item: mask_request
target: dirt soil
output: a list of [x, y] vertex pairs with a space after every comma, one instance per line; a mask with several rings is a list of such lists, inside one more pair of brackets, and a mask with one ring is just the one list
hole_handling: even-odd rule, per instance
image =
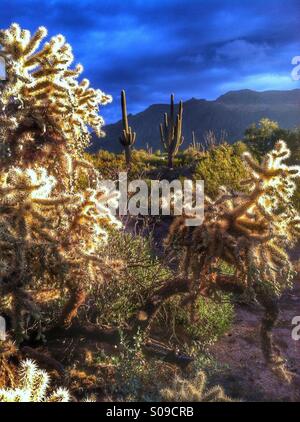
[[[224, 387], [227, 394], [233, 397], [248, 401], [300, 401], [300, 341], [293, 340], [292, 335], [293, 326], [292, 319], [296, 316], [300, 316], [300, 244], [289, 253], [298, 271], [294, 289], [285, 293], [280, 300], [280, 313], [276, 327], [273, 331], [274, 344], [279, 347], [282, 356], [286, 362], [286, 367], [291, 375], [292, 380], [289, 384], [275, 375], [267, 365], [262, 354], [260, 338], [260, 325], [263, 313], [261, 307], [257, 305], [237, 305], [235, 318], [231, 331], [212, 346], [210, 353], [222, 368], [219, 374], [212, 378], [213, 383], [219, 383]], [[155, 231], [155, 236], [157, 240], [165, 237], [169, 222], [160, 225]], [[161, 241], [157, 242], [156, 252], [161, 256]]]
[[291, 335], [293, 327], [292, 320], [296, 315], [300, 315], [300, 280], [292, 291], [287, 293], [280, 299], [280, 314], [277, 325], [273, 332], [274, 341], [281, 351], [282, 355], [286, 361], [286, 366], [292, 375], [292, 382], [288, 384], [274, 374], [266, 364], [262, 355], [259, 331], [262, 312], [258, 306], [237, 306], [235, 319], [231, 331], [228, 333], [213, 346], [211, 352], [214, 358], [225, 368], [215, 380], [223, 386], [228, 395], [250, 401], [300, 401], [300, 341], [293, 340]]

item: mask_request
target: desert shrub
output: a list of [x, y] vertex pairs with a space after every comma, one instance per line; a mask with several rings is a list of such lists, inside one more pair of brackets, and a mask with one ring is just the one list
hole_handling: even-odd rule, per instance
[[90, 154], [86, 153], [85, 158], [92, 163], [99, 172], [101, 172], [101, 176], [105, 179], [110, 179], [114, 180], [117, 178], [119, 171], [126, 171], [125, 160], [123, 154], [117, 154], [111, 153], [105, 150], [100, 150], [94, 154]]
[[215, 342], [231, 328], [234, 315], [234, 309], [230, 295], [224, 294], [220, 294], [218, 300], [213, 300], [208, 298], [200, 297], [196, 300], [193, 309], [193, 318], [191, 319], [190, 309], [187, 307], [182, 307], [179, 300], [173, 300], [169, 306], [169, 314], [174, 322], [169, 324], [175, 331], [175, 336], [181, 329], [185, 333], [188, 343], [193, 342], [193, 347], [197, 344], [198, 351], [204, 351]]
[[137, 149], [139, 150], [134, 150], [134, 156], [136, 161], [139, 162], [143, 163], [147, 163], [151, 166], [156, 167], [160, 166], [165, 160], [164, 158], [164, 154], [156, 153], [150, 153], [147, 151], [143, 149]]
[[103, 354], [98, 354], [97, 361], [98, 363], [112, 366], [114, 374], [113, 380], [107, 388], [107, 393], [118, 401], [159, 401], [160, 397], [160, 389], [167, 384], [167, 380], [174, 375], [175, 369], [170, 367], [162, 361], [146, 358], [143, 352], [142, 347], [144, 339], [142, 334], [138, 332], [133, 338], [129, 339], [122, 335], [120, 344], [117, 352], [114, 356]]
[[284, 140], [291, 151], [290, 163], [294, 163], [300, 159], [300, 145], [299, 147], [300, 132], [300, 128], [290, 129], [286, 129], [280, 128], [279, 123], [263, 117], [258, 124], [253, 124], [248, 128], [246, 129], [243, 142], [254, 156], [259, 159], [275, 146], [276, 141], [280, 139]]
[[232, 146], [227, 144], [223, 144], [205, 153], [205, 155], [201, 158], [196, 166], [194, 176], [195, 180], [204, 180], [205, 193], [213, 197], [217, 195], [220, 186], [224, 186], [234, 190], [240, 190], [240, 182], [247, 177], [248, 172], [247, 171], [240, 156], [235, 152], [235, 148]]
[[[100, 287], [92, 283], [89, 297], [87, 301], [88, 306], [81, 310], [82, 319], [93, 320], [93, 315], [98, 325], [112, 324], [121, 326], [132, 318], [138, 309], [142, 307], [151, 293], [167, 279], [173, 276], [171, 270], [160, 261], [153, 253], [153, 249], [150, 240], [143, 237], [115, 231], [111, 233], [109, 244], [105, 246], [104, 255], [108, 257], [109, 262], [114, 262], [118, 259], [127, 264], [120, 272], [114, 271]], [[174, 344], [190, 343], [189, 338], [199, 341], [203, 348], [215, 341], [230, 328], [233, 311], [229, 296], [223, 294], [217, 302], [200, 298], [196, 307], [196, 323], [191, 323], [189, 309], [181, 307], [180, 300], [175, 298], [163, 306], [156, 318], [156, 329], [164, 333], [164, 337], [169, 337]], [[174, 331], [183, 334], [178, 338], [173, 336]]]
[[243, 141], [247, 144], [251, 152], [256, 158], [260, 158], [270, 150], [274, 147], [276, 140], [281, 139], [281, 131], [277, 122], [271, 120], [267, 118], [262, 118], [258, 124], [253, 124], [246, 129]]
[[180, 151], [177, 156], [177, 166], [186, 166], [192, 169], [195, 167], [206, 154], [205, 152], [201, 151], [199, 151], [191, 147], [189, 147], [183, 151]]
[[[87, 160], [91, 161], [95, 167], [100, 171], [103, 178], [115, 180], [118, 178], [118, 173], [127, 171], [124, 154], [115, 154], [104, 150], [100, 150], [94, 154], [86, 154]], [[131, 166], [128, 175], [129, 180], [137, 179], [141, 177], [147, 177], [148, 172], [164, 165], [164, 157], [158, 154], [151, 154], [144, 150], [133, 150], [131, 154]]]
[[[210, 401], [232, 401], [229, 397], [225, 395], [224, 390], [219, 386], [209, 387], [205, 373], [202, 371], [197, 371], [193, 368], [190, 372], [194, 377], [190, 379], [181, 379], [178, 375], [178, 370], [174, 367], [165, 363], [165, 362], [152, 359], [146, 359], [142, 350], [143, 338], [139, 333], [133, 338], [134, 342], [129, 341], [123, 336], [120, 346], [118, 355], [113, 356], [99, 355], [98, 360], [99, 364], [110, 364], [114, 369], [114, 377], [113, 381], [108, 388], [108, 393], [117, 400], [126, 401], [171, 401], [197, 401], [201, 402]], [[170, 387], [170, 379], [175, 381]]]
[[242, 153], [243, 154], [249, 150], [249, 148], [245, 142], [241, 141], [238, 141], [233, 144], [232, 145], [234, 152], [238, 157], [242, 157]]
[[121, 272], [113, 272], [107, 275], [107, 281], [100, 286], [92, 284], [90, 293], [89, 306], [97, 316], [97, 323], [102, 324], [112, 324], [121, 325], [132, 317], [134, 313], [144, 302], [155, 286], [156, 286], [171, 275], [171, 271], [165, 266], [160, 261], [153, 253], [150, 240], [140, 236], [134, 236], [129, 233], [111, 231], [109, 242], [102, 251], [109, 261], [121, 260], [125, 265]]

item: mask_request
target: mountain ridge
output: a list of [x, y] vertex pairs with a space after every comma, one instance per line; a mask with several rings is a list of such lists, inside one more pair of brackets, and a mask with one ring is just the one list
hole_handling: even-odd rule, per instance
[[[191, 142], [191, 134], [194, 129], [198, 143], [202, 142], [205, 132], [213, 130], [218, 138], [225, 131], [229, 143], [241, 139], [246, 128], [253, 123], [257, 123], [260, 119], [265, 117], [277, 121], [282, 128], [291, 129], [300, 125], [300, 89], [296, 89], [284, 91], [269, 90], [265, 91], [255, 91], [248, 89], [235, 91], [230, 91], [220, 96], [215, 100], [198, 99], [192, 98], [184, 102], [183, 133], [185, 139], [183, 147], [187, 147]], [[128, 115], [129, 124], [137, 134], [136, 149], [145, 148], [147, 144], [155, 150], [161, 148], [159, 133], [159, 125], [163, 118], [164, 113], [169, 111], [169, 105], [163, 103], [151, 105], [139, 113]], [[89, 152], [95, 152], [99, 149], [106, 149], [113, 152], [120, 152], [122, 148], [118, 140], [122, 127], [122, 120], [104, 127], [106, 138], [98, 139], [93, 135]]]

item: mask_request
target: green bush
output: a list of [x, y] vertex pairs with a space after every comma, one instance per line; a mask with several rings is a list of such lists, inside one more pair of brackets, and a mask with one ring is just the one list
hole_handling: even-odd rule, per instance
[[250, 149], [252, 154], [257, 158], [261, 157], [274, 147], [276, 141], [281, 139], [281, 130], [277, 122], [266, 118], [262, 118], [258, 124], [253, 123], [250, 127], [247, 128], [245, 132], [244, 141]]
[[[105, 150], [100, 150], [95, 154], [86, 154], [85, 158], [92, 162], [99, 171], [104, 179], [112, 179], [114, 180], [118, 178], [118, 173], [126, 171], [126, 165], [125, 158], [123, 153], [119, 154], [112, 153]], [[166, 160], [165, 156], [159, 153], [152, 154], [144, 150], [132, 150], [132, 161], [131, 168], [129, 172], [129, 179], [133, 180], [142, 177], [147, 177], [148, 172], [166, 165]]]
[[230, 295], [226, 294], [221, 294], [218, 300], [216, 301], [209, 298], [199, 297], [196, 302], [194, 312], [194, 316], [195, 322], [191, 322], [189, 308], [182, 308], [178, 300], [173, 301], [169, 309], [174, 321], [178, 333], [183, 329], [187, 336], [189, 344], [196, 342], [201, 350], [204, 350], [215, 342], [230, 329], [234, 315], [234, 307], [231, 301]]
[[197, 180], [204, 180], [205, 193], [213, 197], [217, 195], [219, 186], [225, 186], [231, 189], [240, 190], [240, 182], [247, 177], [247, 171], [241, 157], [235, 152], [235, 147], [227, 144], [223, 144], [205, 153], [205, 155], [201, 158], [196, 166], [194, 177]]
[[171, 272], [167, 267], [163, 265], [153, 253], [150, 240], [140, 236], [134, 236], [129, 233], [123, 232], [111, 232], [109, 243], [105, 247], [103, 253], [110, 261], [119, 260], [124, 263], [124, 268], [119, 272], [112, 271], [111, 278], [100, 285], [93, 286], [90, 296], [93, 309], [98, 316], [97, 322], [100, 324], [106, 324], [119, 325], [130, 319], [138, 308], [143, 305], [149, 295], [157, 285], [170, 276]]
[[[162, 264], [158, 258], [153, 254], [150, 241], [140, 236], [133, 236], [128, 233], [112, 233], [108, 244], [105, 249], [105, 254], [113, 262], [116, 258], [125, 262], [125, 268], [118, 273], [112, 272], [112, 277], [101, 285], [93, 285], [90, 294], [89, 304], [88, 308], [83, 308], [81, 312], [86, 313], [85, 318], [91, 320], [90, 312], [98, 317], [96, 321], [100, 326], [106, 324], [120, 326], [130, 319], [159, 285], [165, 280], [173, 276], [171, 270]], [[222, 295], [220, 303], [200, 298], [197, 302], [197, 324], [190, 324], [189, 317], [189, 308], [182, 308], [179, 297], [172, 299], [163, 306], [158, 315], [155, 326], [159, 331], [163, 331], [165, 335], [172, 337], [172, 332], [175, 323], [175, 330], [184, 328], [185, 334], [179, 342], [186, 336], [191, 336], [206, 345], [210, 344], [227, 330], [231, 322], [233, 309], [228, 296]]]
[[142, 335], [138, 332], [132, 339], [128, 339], [122, 333], [120, 345], [114, 356], [106, 355], [103, 351], [98, 353], [96, 357], [97, 364], [112, 367], [114, 373], [113, 382], [109, 383], [107, 389], [107, 393], [117, 401], [152, 401], [160, 401], [160, 389], [164, 387], [170, 379], [174, 379], [174, 373], [176, 369], [172, 367], [163, 361], [153, 358], [145, 357], [142, 346], [144, 339]]

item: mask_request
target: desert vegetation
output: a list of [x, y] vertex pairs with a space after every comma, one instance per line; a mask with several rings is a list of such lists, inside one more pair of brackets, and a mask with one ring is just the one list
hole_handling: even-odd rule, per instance
[[[158, 131], [164, 151], [133, 150], [136, 134], [128, 122], [125, 91], [121, 94], [123, 130], [119, 139], [126, 154], [116, 154], [101, 150], [94, 154], [87, 153], [91, 131], [102, 137], [104, 121], [98, 112], [113, 99], [99, 89], [91, 88], [87, 79], [80, 80], [82, 65], [72, 68], [73, 56], [71, 47], [60, 34], [45, 42], [47, 30], [42, 26], [33, 34], [13, 23], [9, 28], [0, 32], [1, 55], [5, 58], [8, 78], [0, 86], [0, 313], [7, 323], [6, 340], [0, 340], [0, 401], [93, 401], [104, 400], [231, 401], [245, 398], [227, 393], [226, 386], [217, 385], [221, 364], [213, 358], [214, 345], [231, 331], [237, 307], [243, 303], [260, 305], [260, 348], [265, 364], [280, 383], [293, 384], [294, 378], [279, 348], [272, 340], [272, 331], [278, 319], [280, 296], [294, 285], [297, 275], [290, 252], [300, 235], [299, 132], [280, 129], [276, 123], [266, 119], [246, 130], [244, 139], [232, 144], [224, 139], [217, 143], [212, 133], [202, 142], [194, 137], [190, 147], [182, 150], [183, 103], [180, 102], [177, 115], [172, 94], [170, 109]], [[116, 180], [119, 172], [126, 170], [130, 180], [200, 179], [205, 181], [204, 222], [197, 226], [187, 226], [184, 221], [192, 215], [147, 217], [114, 215], [110, 208], [118, 201], [119, 191], [102, 187], [101, 179]], [[49, 372], [52, 380], [53, 392], [48, 392]]]

